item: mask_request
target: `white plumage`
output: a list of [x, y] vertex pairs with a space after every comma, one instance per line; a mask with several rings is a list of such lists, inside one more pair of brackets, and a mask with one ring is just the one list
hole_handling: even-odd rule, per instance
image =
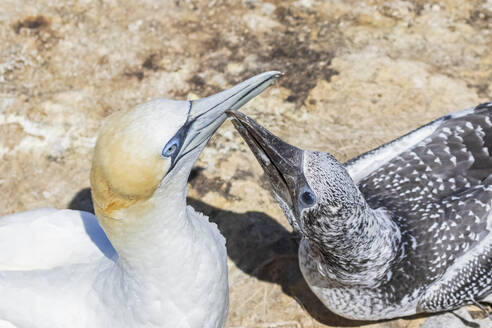
[[94, 154], [91, 176], [92, 196], [97, 217], [90, 213], [70, 210], [41, 209], [0, 217], [0, 328], [123, 327], [214, 328], [225, 326], [228, 310], [228, 286], [225, 241], [215, 224], [209, 223], [208, 218], [186, 205], [186, 185], [190, 170], [211, 136], [225, 119], [224, 110], [238, 108], [266, 88], [278, 76], [278, 72], [268, 72], [256, 76], [216, 95], [192, 102], [158, 99], [112, 115], [101, 128]]
[[64, 210], [59, 210], [51, 208], [43, 208], [5, 216], [0, 219], [0, 251], [0, 271], [25, 271], [51, 269], [57, 266], [62, 265], [91, 262], [94, 258], [101, 257], [105, 254], [113, 259], [116, 255], [112, 246], [97, 221], [96, 217], [92, 214], [84, 211]]

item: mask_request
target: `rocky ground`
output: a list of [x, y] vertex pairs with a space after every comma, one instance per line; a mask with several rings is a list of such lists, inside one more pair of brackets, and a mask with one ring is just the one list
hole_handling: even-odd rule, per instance
[[[278, 69], [286, 75], [274, 86], [245, 107], [244, 111], [290, 143], [307, 148], [329, 151], [342, 161], [349, 159], [441, 115], [492, 99], [492, 1], [374, 1], [188, 0], [161, 1], [71, 0], [1, 0], [0, 5], [0, 192], [0, 215], [43, 206], [91, 209], [88, 176], [92, 150], [101, 121], [111, 113], [157, 97], [191, 99], [209, 95], [262, 71]], [[284, 217], [271, 196], [260, 167], [230, 123], [226, 122], [203, 153], [190, 180], [189, 202], [217, 222], [228, 243], [231, 303], [228, 327], [408, 327], [461, 327], [467, 322], [449, 314], [373, 323], [359, 323], [339, 318], [322, 307], [300, 276], [296, 256], [297, 244]], [[463, 317], [477, 316], [476, 307], [463, 311]]]

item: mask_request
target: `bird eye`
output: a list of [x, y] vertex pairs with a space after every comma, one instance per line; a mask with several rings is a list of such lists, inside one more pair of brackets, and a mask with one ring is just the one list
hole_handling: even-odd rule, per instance
[[178, 147], [176, 142], [171, 142], [163, 149], [162, 154], [165, 157], [171, 157], [176, 151]]
[[312, 206], [316, 201], [316, 197], [313, 192], [309, 191], [306, 191], [302, 193], [300, 198], [301, 198], [302, 203], [307, 206]]

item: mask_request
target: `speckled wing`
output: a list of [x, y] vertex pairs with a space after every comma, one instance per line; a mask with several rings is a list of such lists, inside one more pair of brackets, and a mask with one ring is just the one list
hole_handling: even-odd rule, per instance
[[402, 244], [397, 262], [393, 267], [393, 279], [403, 279], [402, 288], [424, 286], [420, 306], [424, 311], [439, 311], [482, 300], [492, 293], [492, 218], [490, 214], [492, 199], [492, 103], [486, 103], [476, 107], [443, 117], [407, 135], [347, 163], [346, 168], [352, 176], [372, 208], [386, 208], [402, 230]]

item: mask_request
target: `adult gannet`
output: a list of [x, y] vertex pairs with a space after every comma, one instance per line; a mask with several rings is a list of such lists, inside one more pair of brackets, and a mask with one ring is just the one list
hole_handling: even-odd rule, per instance
[[273, 82], [279, 73], [273, 71], [258, 75], [215, 95], [195, 101], [153, 100], [132, 109], [115, 113], [108, 118], [101, 128], [95, 149], [91, 172], [92, 196], [97, 217], [82, 211], [43, 209], [6, 216], [0, 219], [0, 327], [35, 328], [75, 327], [138, 327], [201, 328], [224, 327], [228, 312], [228, 286], [225, 241], [215, 225], [208, 222], [207, 217], [186, 206], [187, 181], [191, 168], [211, 136], [226, 118], [225, 110], [239, 108]]
[[330, 310], [347, 318], [363, 320], [375, 320], [406, 316], [421, 312], [435, 312], [449, 310], [465, 305], [492, 301], [492, 102], [442, 117], [404, 136], [343, 164], [327, 153], [299, 149], [282, 141], [242, 113], [230, 112], [234, 125], [248, 144], [271, 181], [274, 195], [292, 226], [302, 237], [299, 252], [300, 268], [311, 289]]

